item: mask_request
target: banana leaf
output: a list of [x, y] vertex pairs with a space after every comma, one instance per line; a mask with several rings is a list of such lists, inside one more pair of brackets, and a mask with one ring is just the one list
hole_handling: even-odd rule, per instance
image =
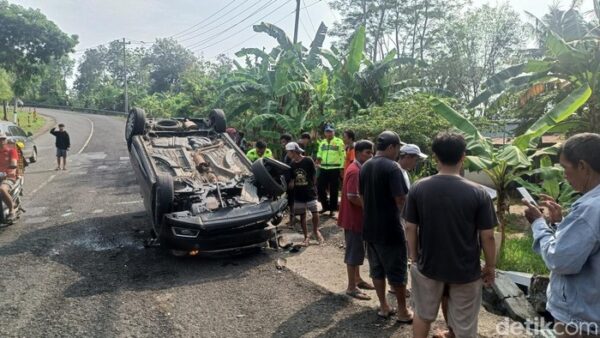
[[523, 134], [517, 137], [513, 140], [512, 144], [523, 151], [528, 147], [531, 141], [535, 138], [540, 137], [559, 123], [567, 119], [579, 109], [582, 105], [586, 103], [592, 93], [591, 89], [586, 85], [585, 85], [575, 90], [559, 103], [554, 108], [539, 119]]
[[[457, 112], [442, 101], [434, 97], [430, 102], [433, 110], [437, 113], [443, 117], [454, 126], [468, 136], [472, 137], [474, 142], [482, 142], [487, 143], [485, 139], [479, 132], [477, 128], [465, 117], [461, 114]], [[485, 146], [483, 147], [487, 149], [489, 147]]]
[[530, 166], [531, 162], [527, 156], [518, 148], [512, 145], [505, 145], [496, 155], [496, 160], [506, 162], [506, 164], [512, 167], [519, 168], [526, 168]]
[[262, 22], [261, 24], [253, 26], [253, 30], [258, 33], [262, 32], [266, 33], [277, 40], [280, 46], [287, 50], [292, 50], [293, 46], [292, 42], [286, 34], [284, 30], [272, 24]]
[[365, 27], [361, 26], [355, 33], [350, 43], [348, 51], [348, 55], [346, 65], [346, 70], [348, 74], [352, 75], [357, 73], [360, 69], [366, 44], [366, 34]]

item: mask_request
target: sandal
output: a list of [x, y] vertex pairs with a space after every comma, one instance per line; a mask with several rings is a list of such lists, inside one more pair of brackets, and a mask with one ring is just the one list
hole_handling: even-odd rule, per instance
[[361, 300], [371, 300], [371, 297], [359, 290], [360, 289], [356, 289], [351, 291], [346, 291], [346, 295], [347, 295], [353, 298]]
[[310, 239], [308, 238], [306, 238], [302, 243], [301, 245], [305, 247], [309, 246], [310, 244]]
[[373, 290], [375, 289], [374, 286], [373, 286], [365, 281], [360, 281], [357, 285], [358, 288], [365, 290]]
[[389, 308], [391, 309], [386, 313], [385, 313], [380, 310], [377, 312], [377, 316], [384, 319], [389, 319], [391, 316], [396, 314], [397, 313], [397, 309], [393, 308]]
[[400, 324], [411, 324], [413, 323], [414, 315], [411, 311], [408, 311], [408, 316], [406, 317], [402, 317], [398, 316], [396, 322]]

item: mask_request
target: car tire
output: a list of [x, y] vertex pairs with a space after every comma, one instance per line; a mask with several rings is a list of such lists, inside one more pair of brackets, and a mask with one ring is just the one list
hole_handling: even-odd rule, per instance
[[285, 170], [289, 170], [289, 166], [281, 162], [267, 158], [260, 158], [252, 164], [252, 171], [259, 186], [268, 194], [274, 196], [279, 196], [286, 192], [287, 188], [285, 184], [277, 179], [275, 178], [282, 176]]
[[159, 174], [156, 178], [156, 183], [154, 184], [153, 195], [153, 215], [154, 231], [159, 240], [163, 237], [162, 231], [164, 230], [162, 226], [163, 220], [163, 216], [171, 211], [174, 198], [174, 189], [173, 178], [169, 175]]
[[155, 122], [155, 129], [158, 130], [169, 131], [173, 131], [182, 129], [183, 126], [181, 122], [174, 119], [162, 119]]
[[32, 155], [29, 160], [30, 163], [33, 163], [37, 162], [38, 156], [37, 152], [37, 148], [35, 147], [34, 146]]
[[214, 130], [219, 133], [223, 133], [226, 131], [227, 127], [226, 117], [224, 112], [220, 109], [214, 109], [210, 111], [209, 116], [210, 123]]
[[145, 115], [145, 111], [140, 108], [135, 107], [130, 110], [127, 118], [125, 132], [125, 136], [127, 143], [128, 147], [130, 147], [134, 135], [141, 135], [144, 133], [146, 121]]

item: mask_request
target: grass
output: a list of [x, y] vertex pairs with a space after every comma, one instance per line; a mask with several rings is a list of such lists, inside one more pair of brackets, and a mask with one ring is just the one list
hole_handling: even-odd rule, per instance
[[[18, 118], [19, 122], [18, 124], [26, 133], [30, 132], [33, 134], [40, 129], [45, 125], [45, 119], [37, 113], [37, 119], [34, 119], [33, 112], [18, 110]], [[8, 122], [9, 121], [13, 122], [13, 112], [10, 108], [7, 113]], [[4, 118], [3, 117], [3, 113], [0, 111], [0, 117]]]
[[547, 275], [549, 272], [541, 256], [534, 252], [532, 248], [533, 239], [530, 234], [524, 234], [520, 236], [507, 236], [497, 264], [498, 269], [505, 270], [524, 272], [541, 275]]

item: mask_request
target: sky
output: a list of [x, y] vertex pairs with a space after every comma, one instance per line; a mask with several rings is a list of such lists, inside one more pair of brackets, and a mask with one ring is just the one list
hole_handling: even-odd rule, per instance
[[[157, 38], [174, 37], [184, 46], [190, 48], [199, 56], [212, 60], [221, 53], [231, 56], [241, 48], [263, 46], [270, 48], [276, 44], [273, 39], [266, 35], [253, 32], [252, 25], [264, 21], [275, 24], [285, 30], [289, 37], [293, 36], [295, 0], [100, 0], [8, 0], [25, 7], [39, 8], [49, 19], [54, 21], [65, 33], [79, 35], [79, 43], [75, 57], [80, 57], [85, 49], [107, 43], [112, 40], [125, 38], [133, 42], [133, 46], [152, 42]], [[321, 20], [330, 28], [335, 21], [340, 19], [340, 15], [331, 9], [325, 0], [301, 0], [301, 10], [299, 40], [309, 45]], [[512, 7], [520, 13], [526, 10], [541, 17], [554, 0], [508, 0]], [[472, 0], [475, 5], [487, 3], [494, 5], [498, 1]], [[593, 0], [583, 0], [583, 9], [591, 9]]]

